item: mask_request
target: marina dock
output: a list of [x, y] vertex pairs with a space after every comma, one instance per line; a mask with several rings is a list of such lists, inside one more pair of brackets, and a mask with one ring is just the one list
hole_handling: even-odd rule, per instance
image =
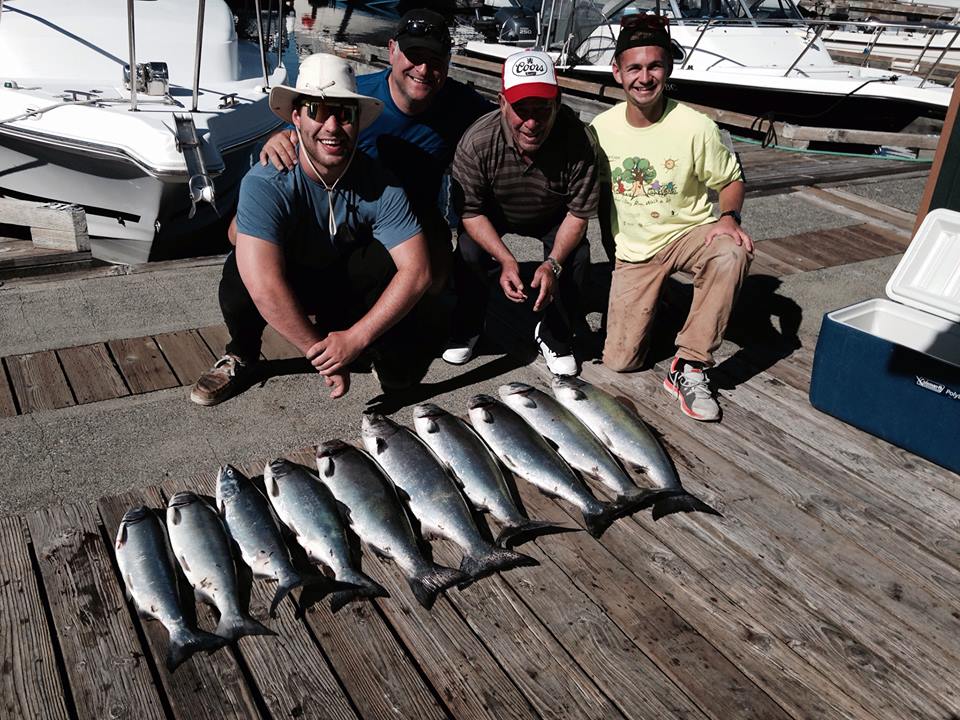
[[[246, 449], [278, 425], [294, 444], [281, 452], [309, 465], [312, 451], [293, 425], [314, 418], [303, 434], [320, 442], [335, 433], [357, 440], [360, 408], [318, 399], [319, 383], [281, 338], [269, 334], [262, 353], [278, 374], [217, 409], [194, 408], [185, 389], [223, 348], [224, 327], [167, 317], [148, 332], [119, 331], [82, 342], [36, 341], [32, 351], [0, 352], [0, 444], [4, 447], [6, 483], [21, 483], [20, 510], [0, 518], [0, 612], [4, 641], [0, 702], [4, 717], [85, 718], [566, 718], [949, 719], [960, 715], [960, 543], [960, 487], [954, 474], [816, 411], [807, 400], [815, 336], [797, 316], [812, 309], [775, 286], [884, 262], [904, 251], [912, 234], [913, 213], [852, 191], [843, 159], [755, 150], [739, 146], [757, 206], [828, 209], [833, 220], [811, 230], [785, 226], [759, 240], [754, 266], [713, 378], [720, 391], [724, 422], [701, 426], [684, 418], [660, 385], [668, 361], [661, 353], [653, 370], [621, 376], [586, 361], [583, 378], [625, 398], [661, 438], [688, 489], [724, 515], [673, 515], [654, 522], [647, 511], [616, 522], [599, 541], [582, 532], [548, 536], [519, 547], [541, 565], [510, 571], [446, 593], [429, 612], [416, 603], [395, 566], [365, 549], [363, 569], [390, 591], [391, 598], [352, 604], [334, 616], [324, 602], [283, 601], [274, 620], [266, 612], [274, 586], [255, 580], [249, 610], [279, 635], [244, 639], [236, 646], [191, 659], [172, 675], [163, 666], [167, 635], [159, 623], [141, 620], [125, 598], [112, 547], [119, 519], [134, 504], [160, 508], [180, 488], [212, 494], [216, 462], [231, 462], [255, 476], [269, 457]], [[430, 399], [463, 413], [463, 397], [514, 378], [542, 384], [549, 376], [541, 360], [532, 361], [527, 322], [499, 307], [487, 325], [497, 359], [441, 373], [385, 410], [409, 425], [409, 404]], [[174, 293], [173, 272], [209, 280], [196, 294], [215, 295], [216, 259], [165, 264], [125, 276], [108, 267], [3, 286], [0, 295], [20, 292], [20, 305], [58, 304], [62, 316], [84, 289], [152, 277], [165, 299]], [[518, 480], [517, 489], [530, 517], [575, 527], [576, 512]], [[897, 168], [906, 182], [923, 183], [924, 166], [860, 158], [857, 178]], [[663, 319], [667, 341], [686, 311], [683, 282], [671, 290]], [[104, 456], [127, 455], [143, 472], [131, 477], [107, 463], [101, 479], [85, 443]], [[189, 455], [195, 445], [216, 442], [208, 462], [171, 466], [161, 453]], [[459, 551], [443, 541], [433, 544], [436, 561], [457, 566]], [[357, 377], [353, 403], [370, 398], [371, 378]], [[214, 625], [211, 611], [200, 604], [195, 619], [206, 630]], [[144, 444], [124, 444], [134, 417]], [[48, 452], [24, 475], [15, 463]], [[57, 446], [75, 449], [78, 467], [58, 455]], [[62, 337], [75, 330], [58, 318]]]

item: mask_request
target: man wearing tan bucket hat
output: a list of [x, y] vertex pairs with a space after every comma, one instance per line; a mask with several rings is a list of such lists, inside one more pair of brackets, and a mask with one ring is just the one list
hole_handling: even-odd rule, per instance
[[399, 363], [412, 355], [402, 344], [416, 342], [413, 330], [397, 326], [423, 295], [431, 281], [427, 247], [419, 225], [398, 182], [378, 162], [357, 149], [357, 135], [381, 114], [382, 101], [356, 93], [356, 76], [349, 63], [332, 55], [314, 54], [302, 62], [296, 87], [276, 86], [268, 99], [275, 114], [293, 125], [299, 137], [299, 162], [290, 170], [255, 165], [242, 181], [238, 206], [236, 249], [227, 257], [219, 290], [220, 305], [230, 336], [224, 356], [196, 382], [190, 400], [201, 405], [216, 405], [250, 384], [260, 350], [262, 332], [268, 323], [300, 350], [324, 378], [335, 399], [349, 390], [350, 366], [367, 349], [385, 390], [410, 382]]

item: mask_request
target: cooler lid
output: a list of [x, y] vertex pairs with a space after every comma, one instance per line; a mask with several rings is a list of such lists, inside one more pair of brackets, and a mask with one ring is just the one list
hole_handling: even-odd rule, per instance
[[960, 212], [941, 208], [928, 213], [886, 286], [886, 294], [893, 300], [955, 322], [960, 322]]

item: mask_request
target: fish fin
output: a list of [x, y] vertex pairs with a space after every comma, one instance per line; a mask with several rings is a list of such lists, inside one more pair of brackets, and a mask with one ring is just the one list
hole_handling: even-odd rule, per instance
[[350, 589], [333, 592], [330, 597], [330, 606], [333, 613], [337, 612], [350, 602], [356, 599], [363, 598], [390, 597], [389, 592], [381, 585], [361, 572], [356, 572], [349, 575], [345, 575], [343, 579], [351, 585]]
[[431, 419], [427, 419], [424, 424], [424, 428], [425, 432], [429, 434], [433, 434], [439, 431], [439, 424], [435, 420]]
[[619, 516], [619, 514], [623, 510], [615, 503], [603, 503], [604, 507], [601, 511], [593, 513], [584, 512], [583, 517], [588, 533], [595, 538], [599, 538]]
[[429, 610], [433, 605], [438, 594], [448, 588], [470, 580], [469, 576], [455, 569], [438, 565], [430, 565], [428, 570], [416, 576], [407, 578], [410, 587], [420, 605]]
[[181, 514], [180, 509], [175, 507], [171, 508], [172, 512], [171, 514], [172, 518], [172, 523], [177, 526], [181, 521]]
[[221, 616], [215, 634], [231, 641], [235, 641], [244, 636], [251, 635], [263, 635], [272, 636], [278, 634], [248, 615], [241, 613], [230, 616], [225, 614]]
[[502, 457], [503, 462], [510, 471], [519, 474], [516, 469], [520, 466], [516, 462], [511, 455], [505, 453]]
[[330, 457], [323, 457], [318, 460], [318, 471], [322, 477], [331, 477], [335, 471], [335, 465], [334, 460]]
[[492, 574], [496, 572], [523, 566], [534, 566], [539, 565], [538, 561], [531, 557], [512, 550], [488, 544], [478, 555], [464, 555], [460, 567], [460, 571], [469, 576], [472, 581]]
[[387, 448], [387, 444], [385, 440], [381, 437], [377, 437], [375, 440], [375, 454], [379, 455], [383, 453]]
[[479, 413], [480, 419], [485, 423], [489, 424], [493, 423], [493, 415], [489, 411], [485, 409], [481, 409]]
[[533, 409], [537, 407], [537, 403], [531, 398], [525, 396], [520, 399], [520, 404], [524, 407]]
[[190, 568], [188, 563], [187, 563], [186, 559], [183, 555], [179, 555], [178, 561], [180, 565], [184, 572], [190, 572]]
[[721, 513], [694, 496], [684, 491], [670, 493], [665, 497], [656, 500], [653, 506], [653, 519], [657, 520], [667, 515], [680, 512], [700, 512], [723, 517]]
[[587, 395], [581, 390], [576, 388], [572, 388], [570, 392], [571, 396], [574, 400], [578, 401], [587, 400]]
[[132, 590], [132, 583], [131, 579], [128, 574], [124, 579], [124, 589], [126, 598], [129, 602], [133, 599]]
[[526, 520], [523, 524], [507, 526], [503, 529], [496, 539], [498, 545], [505, 548], [510, 548], [529, 541], [537, 537], [553, 534], [581, 531], [580, 527], [568, 527], [547, 522]]
[[635, 488], [618, 496], [614, 503], [619, 509], [617, 517], [625, 517], [639, 511], [655, 505], [662, 499], [677, 494], [674, 490], [658, 488], [654, 489]]
[[118, 550], [126, 543], [127, 539], [127, 527], [125, 523], [122, 523], [119, 529], [115, 544], [115, 548]]
[[542, 436], [545, 441], [549, 447], [559, 454], [560, 447], [558, 443], [552, 439], [546, 436]]
[[182, 631], [171, 634], [168, 647], [165, 663], [168, 671], [172, 673], [185, 661], [195, 653], [202, 650], [211, 653], [229, 643], [227, 639], [204, 631], [193, 631], [183, 626]]
[[383, 560], [391, 560], [394, 558], [391, 554], [384, 550], [375, 546], [371, 545], [370, 548], [375, 555], [379, 558]]
[[341, 516], [345, 520], [348, 525], [352, 525], [351, 514], [351, 509], [344, 503], [338, 500], [335, 500], [336, 505]]
[[276, 617], [276, 609], [281, 601], [285, 597], [294, 589], [303, 585], [304, 582], [300, 575], [294, 575], [278, 583], [277, 589], [270, 606], [269, 611], [269, 615], [272, 619]]

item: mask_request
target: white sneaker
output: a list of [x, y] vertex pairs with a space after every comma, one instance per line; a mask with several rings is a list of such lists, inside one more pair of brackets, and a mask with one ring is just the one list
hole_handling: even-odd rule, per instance
[[554, 375], [561, 376], [576, 376], [578, 373], [578, 366], [575, 358], [573, 354], [563, 355], [559, 355], [550, 348], [540, 337], [540, 332], [541, 323], [538, 323], [535, 328], [534, 335], [536, 341], [549, 369]]
[[461, 365], [470, 361], [474, 355], [474, 351], [479, 339], [479, 334], [465, 341], [459, 340], [454, 340], [449, 343], [441, 356], [444, 361], [450, 364], [457, 365]]

